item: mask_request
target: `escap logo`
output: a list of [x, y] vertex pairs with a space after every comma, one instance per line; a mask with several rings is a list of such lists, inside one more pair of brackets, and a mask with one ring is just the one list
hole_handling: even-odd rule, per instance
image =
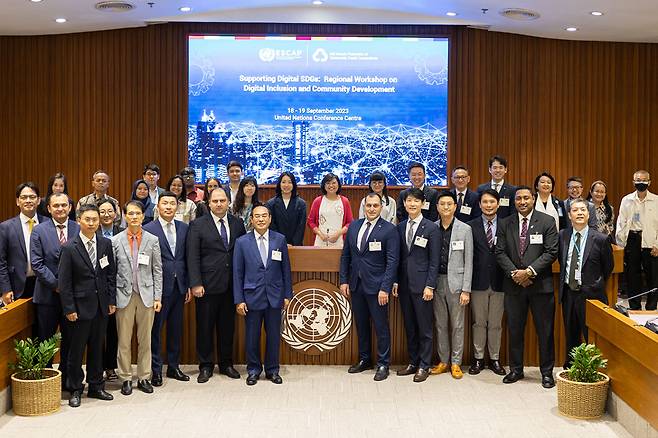
[[271, 62], [275, 60], [276, 54], [275, 50], [270, 48], [264, 48], [260, 49], [258, 54], [261, 61], [266, 62]]
[[322, 48], [317, 48], [319, 49], [316, 49], [312, 56], [313, 61], [316, 62], [326, 62], [329, 58], [329, 57], [326, 51]]

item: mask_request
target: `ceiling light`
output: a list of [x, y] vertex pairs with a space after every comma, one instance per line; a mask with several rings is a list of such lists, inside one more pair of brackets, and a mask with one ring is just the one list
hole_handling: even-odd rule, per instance
[[30, 0], [30, 2], [37, 3], [41, 2], [43, 0]]
[[60, 23], [66, 23], [67, 21], [67, 19], [65, 18], [57, 18], [56, 17], [55, 22], [62, 24]]
[[459, 15], [455, 12], [446, 12], [445, 16], [446, 15], [452, 17]]
[[591, 15], [596, 16], [603, 16], [604, 14], [603, 12], [597, 11], [594, 11], [590, 12]]
[[321, 0], [313, 0], [312, 3], [314, 5], [322, 5], [324, 2]]
[[184, 12], [189, 12], [193, 9], [192, 8], [188, 6], [184, 6], [179, 8], [179, 11]]
[[574, 32], [578, 30], [578, 28], [576, 27], [567, 27], [565, 30], [570, 32]]

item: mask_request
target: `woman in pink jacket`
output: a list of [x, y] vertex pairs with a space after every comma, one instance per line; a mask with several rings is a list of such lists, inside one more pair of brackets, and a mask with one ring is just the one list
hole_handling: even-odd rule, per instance
[[343, 244], [343, 236], [347, 231], [349, 225], [353, 219], [352, 213], [349, 201], [346, 197], [340, 195], [341, 186], [340, 179], [333, 173], [326, 174], [320, 184], [323, 195], [315, 198], [311, 206], [307, 223], [316, 236], [314, 246], [319, 247], [327, 247], [342, 248]]

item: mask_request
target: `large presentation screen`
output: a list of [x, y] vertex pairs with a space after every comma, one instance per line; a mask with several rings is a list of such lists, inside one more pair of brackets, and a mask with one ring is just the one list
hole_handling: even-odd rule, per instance
[[447, 185], [448, 42], [445, 38], [361, 37], [268, 36], [264, 37], [193, 35], [189, 38], [189, 99], [188, 144], [190, 165], [195, 168], [198, 184], [213, 176], [226, 181], [226, 164], [233, 159], [242, 162], [245, 174], [253, 176], [261, 183], [274, 183], [282, 171], [293, 171], [300, 184], [318, 184], [325, 173], [332, 172], [340, 177], [343, 184], [367, 184], [370, 172], [378, 169], [386, 174], [389, 185], [408, 185], [407, 165], [412, 161], [422, 162], [427, 168], [427, 184]]

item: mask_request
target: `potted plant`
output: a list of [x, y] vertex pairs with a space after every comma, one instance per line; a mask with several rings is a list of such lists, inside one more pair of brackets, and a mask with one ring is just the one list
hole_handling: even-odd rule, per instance
[[29, 338], [22, 340], [14, 340], [16, 356], [16, 362], [9, 365], [14, 372], [11, 376], [11, 381], [13, 410], [15, 414], [25, 416], [33, 416], [47, 414], [59, 410], [61, 397], [61, 371], [45, 368], [59, 349], [58, 345], [62, 335], [58, 333], [49, 339], [39, 342]]
[[557, 374], [558, 411], [565, 416], [581, 419], [592, 419], [601, 417], [604, 413], [610, 379], [598, 370], [607, 367], [607, 359], [603, 358], [600, 350], [593, 344], [584, 343], [572, 349], [570, 355], [573, 360], [570, 368]]

